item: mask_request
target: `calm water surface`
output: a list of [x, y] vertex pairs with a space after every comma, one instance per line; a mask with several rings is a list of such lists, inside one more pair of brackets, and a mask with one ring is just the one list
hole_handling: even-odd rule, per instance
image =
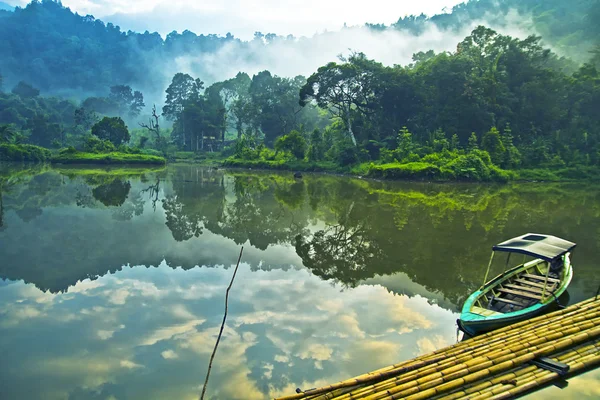
[[[264, 399], [337, 381], [455, 343], [457, 314], [465, 298], [481, 284], [492, 244], [526, 232], [551, 233], [579, 243], [573, 257], [575, 276], [569, 290], [571, 303], [594, 295], [599, 283], [596, 260], [600, 244], [600, 186], [529, 184], [494, 186], [412, 183], [380, 183], [342, 177], [310, 176], [295, 181], [289, 174], [213, 170], [190, 166], [174, 166], [158, 171], [27, 167], [0, 165], [0, 399], [197, 399], [222, 318], [224, 295], [242, 244], [245, 254], [231, 295], [228, 320], [211, 375], [208, 393], [214, 399]], [[533, 398], [599, 398], [600, 373], [591, 372], [571, 380], [567, 390], [550, 388], [529, 396]]]

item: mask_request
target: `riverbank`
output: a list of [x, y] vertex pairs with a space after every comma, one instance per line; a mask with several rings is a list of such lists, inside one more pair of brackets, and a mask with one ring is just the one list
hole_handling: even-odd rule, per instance
[[339, 174], [388, 180], [433, 181], [447, 182], [456, 181], [491, 182], [528, 181], [561, 182], [586, 181], [595, 181], [600, 180], [600, 168], [587, 166], [566, 167], [557, 169], [534, 169], [504, 170], [494, 167], [485, 169], [441, 167], [428, 163], [421, 162], [376, 164], [372, 163], [364, 163], [347, 167], [343, 167], [331, 162], [315, 162], [297, 161], [244, 160], [232, 158], [228, 158], [218, 162], [212, 159], [212, 166], [253, 169], [304, 172], [315, 172]]
[[17, 162], [29, 161], [34, 162], [45, 162], [61, 164], [88, 164], [111, 165], [136, 164], [165, 165], [167, 160], [163, 157], [159, 156], [140, 153], [109, 152], [105, 153], [97, 153], [81, 152], [71, 148], [63, 149], [57, 152], [52, 151], [43, 147], [25, 144], [0, 144], [0, 161]]
[[138, 164], [161, 165], [165, 165], [167, 160], [163, 157], [144, 154], [132, 154], [116, 152], [106, 153], [92, 153], [76, 152], [74, 153], [61, 153], [52, 157], [49, 161], [52, 163], [67, 164], [107, 164], [111, 165], [122, 164]]

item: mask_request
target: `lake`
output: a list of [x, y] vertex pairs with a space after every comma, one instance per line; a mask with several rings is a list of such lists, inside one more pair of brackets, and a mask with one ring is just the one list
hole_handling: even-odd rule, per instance
[[[457, 339], [455, 320], [465, 298], [482, 284], [492, 244], [528, 232], [550, 233], [578, 243], [572, 258], [575, 273], [567, 301], [574, 303], [594, 295], [599, 284], [596, 259], [600, 249], [600, 185], [530, 183], [495, 185], [378, 182], [346, 177], [308, 174], [297, 180], [290, 174], [174, 166], [160, 170], [59, 168], [5, 165], [0, 167], [0, 399], [198, 399], [205, 377], [208, 361], [223, 318], [225, 291], [243, 245], [242, 261], [230, 295], [228, 319], [211, 373], [207, 394], [213, 399], [266, 399], [328, 384], [453, 344]], [[549, 388], [529, 398], [599, 398], [600, 374], [596, 371], [571, 379], [567, 389]]]

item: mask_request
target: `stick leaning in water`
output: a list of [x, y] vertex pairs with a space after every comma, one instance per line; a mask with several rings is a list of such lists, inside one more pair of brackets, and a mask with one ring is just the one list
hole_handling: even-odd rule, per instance
[[239, 256], [232, 278], [228, 287], [226, 291], [225, 302], [225, 310], [223, 320], [221, 325], [219, 334], [209, 362], [207, 373], [204, 385], [201, 393], [200, 400], [203, 400], [206, 390], [209, 377], [211, 371], [212, 365], [223, 331], [227, 316], [228, 310], [228, 299], [229, 293], [235, 279], [243, 251], [243, 245], [242, 247]]

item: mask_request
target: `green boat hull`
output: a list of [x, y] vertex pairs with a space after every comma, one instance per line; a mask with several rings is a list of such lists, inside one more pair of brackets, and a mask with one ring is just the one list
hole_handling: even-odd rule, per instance
[[472, 311], [477, 300], [490, 290], [495, 288], [512, 277], [529, 268], [527, 265], [542, 260], [535, 260], [525, 265], [518, 266], [498, 276], [487, 283], [479, 290], [470, 295], [463, 307], [460, 317], [457, 321], [458, 327], [464, 332], [472, 336], [497, 329], [534, 317], [550, 310], [558, 305], [558, 299], [566, 290], [571, 281], [573, 272], [569, 259], [568, 254], [565, 257], [563, 277], [559, 286], [552, 295], [537, 303], [517, 311], [494, 315], [489, 316], [480, 314]]

